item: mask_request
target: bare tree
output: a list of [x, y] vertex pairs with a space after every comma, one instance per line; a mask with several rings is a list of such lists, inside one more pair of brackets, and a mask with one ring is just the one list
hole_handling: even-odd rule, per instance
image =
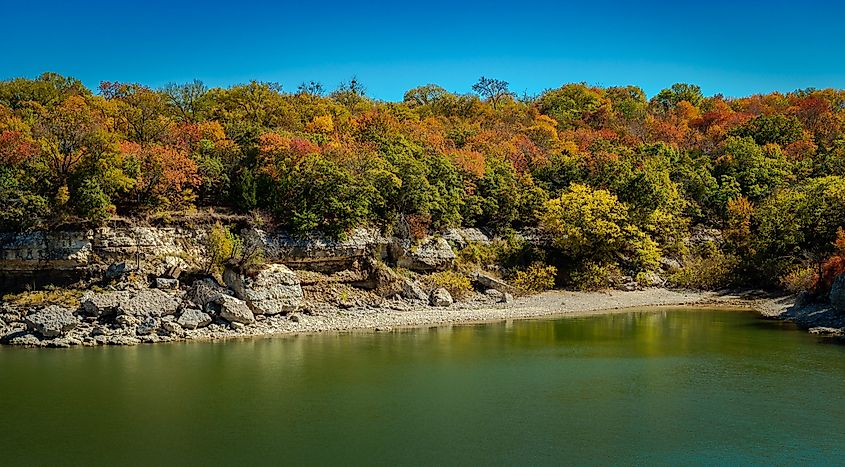
[[508, 82], [502, 80], [487, 78], [483, 76], [472, 86], [472, 90], [482, 97], [487, 99], [492, 105], [495, 110], [499, 102], [503, 97], [511, 95], [511, 93], [508, 88], [509, 84]]

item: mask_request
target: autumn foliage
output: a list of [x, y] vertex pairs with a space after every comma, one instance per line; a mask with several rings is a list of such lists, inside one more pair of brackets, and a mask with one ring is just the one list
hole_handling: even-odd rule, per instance
[[[526, 229], [550, 236], [548, 259], [564, 277], [595, 277], [594, 271], [620, 271], [633, 276], [659, 268], [660, 257], [688, 258], [687, 264], [712, 264], [711, 258], [727, 258], [724, 277], [740, 277], [749, 282], [770, 284], [795, 271], [818, 271], [820, 290], [843, 271], [843, 238], [836, 233], [845, 223], [845, 91], [810, 89], [734, 98], [704, 96], [697, 85], [678, 83], [649, 98], [637, 86], [601, 87], [575, 83], [517, 99], [504, 80], [483, 77], [463, 95], [431, 83], [409, 90], [400, 103], [368, 98], [363, 84], [353, 78], [328, 93], [319, 82], [304, 83], [288, 93], [280, 84], [256, 81], [212, 90], [198, 81], [155, 89], [136, 83], [104, 82], [93, 92], [74, 79], [46, 73], [38, 78], [0, 81], [0, 230], [35, 228], [69, 221], [103, 223], [113, 216], [135, 216], [203, 208], [256, 213], [293, 232], [301, 234], [317, 231], [337, 237], [360, 225], [391, 231], [404, 219], [415, 238], [454, 226], [473, 226], [504, 234]], [[695, 228], [717, 229], [724, 235], [705, 253], [691, 249], [689, 240]], [[804, 284], [809, 272], [790, 282]]]

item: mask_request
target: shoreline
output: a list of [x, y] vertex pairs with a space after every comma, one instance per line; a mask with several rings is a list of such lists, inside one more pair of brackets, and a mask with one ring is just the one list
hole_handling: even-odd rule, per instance
[[651, 308], [681, 306], [698, 307], [714, 307], [754, 311], [767, 318], [791, 321], [805, 329], [830, 328], [832, 332], [816, 332], [820, 334], [835, 335], [836, 322], [831, 321], [832, 317], [840, 318], [837, 313], [820, 314], [814, 305], [796, 306], [794, 296], [775, 297], [758, 291], [726, 292], [711, 292], [650, 288], [636, 291], [618, 291], [586, 292], [555, 290], [518, 298], [507, 304], [491, 304], [467, 302], [441, 308], [424, 306], [395, 309], [388, 307], [340, 309], [309, 314], [297, 312], [286, 315], [261, 316], [251, 325], [234, 327], [217, 322], [195, 330], [185, 330], [181, 335], [130, 335], [123, 329], [114, 329], [111, 333], [92, 335], [93, 323], [84, 323], [78, 328], [59, 338], [42, 340], [31, 334], [19, 329], [20, 336], [5, 340], [6, 344], [31, 347], [58, 347], [116, 345], [133, 345], [150, 343], [229, 340], [233, 339], [264, 338], [330, 333], [361, 332], [387, 332], [404, 329], [425, 328], [452, 325], [471, 325], [502, 322], [510, 320], [575, 318], [633, 311], [639, 308]]

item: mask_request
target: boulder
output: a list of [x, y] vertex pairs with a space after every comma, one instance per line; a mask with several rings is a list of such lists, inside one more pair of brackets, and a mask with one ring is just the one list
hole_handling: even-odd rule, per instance
[[187, 292], [186, 297], [189, 301], [197, 306], [202, 310], [205, 310], [208, 304], [217, 301], [221, 295], [228, 295], [232, 294], [229, 290], [221, 286], [211, 278], [195, 281]]
[[158, 330], [159, 326], [159, 322], [157, 319], [150, 316], [147, 316], [141, 320], [141, 321], [136, 327], [135, 331], [136, 335], [148, 335], [152, 334]]
[[637, 280], [642, 286], [649, 287], [661, 287], [665, 285], [666, 281], [655, 272], [646, 272], [638, 275]]
[[212, 323], [212, 318], [209, 314], [205, 313], [198, 309], [194, 308], [186, 308], [181, 314], [175, 322], [183, 328], [191, 330], [207, 326]]
[[178, 279], [182, 273], [189, 268], [189, 264], [180, 257], [167, 254], [155, 268], [154, 273], [161, 277], [173, 279]]
[[125, 314], [120, 314], [115, 318], [115, 322], [119, 327], [126, 328], [131, 328], [136, 326], [139, 324], [140, 320], [134, 316]]
[[137, 316], [150, 316], [157, 317], [174, 314], [179, 304], [178, 300], [171, 294], [158, 289], [143, 289], [137, 292], [123, 291], [115, 291], [100, 293], [91, 293], [82, 298], [82, 306], [86, 313], [95, 317], [123, 314]]
[[99, 317], [117, 314], [121, 304], [131, 300], [131, 295], [129, 291], [112, 291], [114, 292], [96, 293], [90, 293], [85, 295], [81, 300], [84, 311], [89, 315], [95, 317]]
[[234, 292], [239, 299], [244, 300], [253, 313], [270, 315], [295, 311], [301, 306], [303, 299], [303, 294], [299, 279], [296, 274], [287, 267], [281, 264], [270, 264], [262, 268], [254, 277], [246, 276], [228, 267], [224, 273], [224, 281]]
[[834, 309], [841, 312], [845, 312], [845, 273], [836, 278], [833, 283], [829, 296], [830, 302]]
[[160, 278], [156, 278], [154, 283], [156, 288], [161, 289], [169, 289], [171, 290], [179, 288], [179, 280], [170, 278], [158, 277]]
[[175, 321], [163, 321], [161, 324], [161, 329], [169, 335], [182, 336], [184, 333], [182, 326]]
[[403, 278], [396, 273], [393, 269], [382, 263], [370, 264], [368, 275], [366, 281], [351, 284], [354, 286], [371, 290], [381, 297], [390, 297], [401, 293], [401, 286]]
[[108, 279], [120, 279], [129, 271], [125, 262], [120, 262], [118, 263], [113, 263], [109, 265], [105, 273], [105, 277]]
[[119, 308], [119, 313], [136, 316], [145, 316], [158, 317], [175, 314], [180, 302], [171, 294], [159, 289], [142, 289], [133, 295], [131, 298], [120, 303]]
[[46, 338], [51, 338], [58, 337], [75, 328], [79, 323], [78, 318], [74, 316], [71, 310], [61, 307], [53, 305], [47, 307], [42, 310], [26, 316], [25, 321], [27, 327], [30, 331], [34, 331]]
[[226, 295], [222, 295], [215, 303], [215, 305], [219, 306], [219, 316], [227, 321], [245, 324], [249, 324], [255, 321], [254, 315], [247, 303], [239, 299]]
[[440, 287], [431, 292], [430, 299], [430, 305], [440, 307], [445, 307], [451, 305], [453, 301], [451, 294], [444, 288]]
[[460, 249], [466, 248], [470, 244], [490, 244], [490, 238], [477, 228], [465, 228], [461, 229], [455, 228], [450, 228], [443, 232], [442, 236], [450, 243]]
[[419, 282], [408, 278], [402, 279], [401, 287], [401, 291], [400, 295], [404, 298], [410, 300], [425, 301], [429, 299], [429, 295], [424, 291]]
[[494, 289], [488, 289], [484, 291], [484, 295], [489, 299], [496, 303], [503, 302], [505, 297], [504, 293], [498, 290]]
[[446, 239], [441, 237], [428, 237], [415, 246], [410, 246], [408, 240], [401, 240], [394, 242], [393, 247], [397, 265], [410, 270], [420, 272], [425, 272], [442, 271], [451, 268], [454, 264], [456, 256], [454, 252]]
[[514, 287], [499, 279], [487, 274], [480, 272], [472, 273], [471, 280], [481, 288], [486, 289], [494, 289], [504, 293], [514, 294], [517, 291]]

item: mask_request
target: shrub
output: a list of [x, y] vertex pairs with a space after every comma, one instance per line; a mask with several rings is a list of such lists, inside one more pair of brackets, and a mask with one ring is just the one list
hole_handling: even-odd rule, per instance
[[76, 290], [60, 289], [53, 289], [23, 292], [15, 294], [8, 294], [2, 297], [4, 301], [14, 305], [25, 307], [37, 307], [49, 305], [57, 305], [73, 309], [79, 308], [80, 304], [81, 291]]
[[468, 277], [458, 272], [452, 271], [443, 271], [428, 275], [423, 279], [427, 284], [433, 288], [437, 288], [441, 287], [446, 289], [451, 294], [453, 298], [458, 299], [464, 298], [471, 294], [473, 290], [472, 285]]
[[687, 257], [683, 268], [675, 272], [669, 276], [669, 282], [676, 286], [694, 289], [713, 290], [731, 285], [735, 279], [735, 272], [740, 260], [734, 255], [726, 254], [712, 247], [712, 251], [694, 254]]
[[580, 266], [577, 270], [571, 273], [571, 279], [574, 286], [581, 290], [599, 290], [609, 288], [613, 286], [621, 280], [622, 273], [614, 263], [600, 263], [588, 261]]
[[236, 245], [236, 237], [229, 228], [217, 222], [208, 233], [205, 242], [207, 253], [206, 273], [213, 274], [219, 274], [225, 262], [234, 257]]
[[810, 290], [814, 288], [819, 280], [819, 276], [816, 269], [810, 266], [796, 266], [780, 278], [780, 285], [787, 291], [791, 293], [797, 293]]
[[554, 287], [557, 273], [557, 268], [539, 263], [535, 263], [524, 270], [517, 270], [512, 279], [512, 284], [516, 287], [524, 291], [533, 292], [538, 292], [548, 290]]

